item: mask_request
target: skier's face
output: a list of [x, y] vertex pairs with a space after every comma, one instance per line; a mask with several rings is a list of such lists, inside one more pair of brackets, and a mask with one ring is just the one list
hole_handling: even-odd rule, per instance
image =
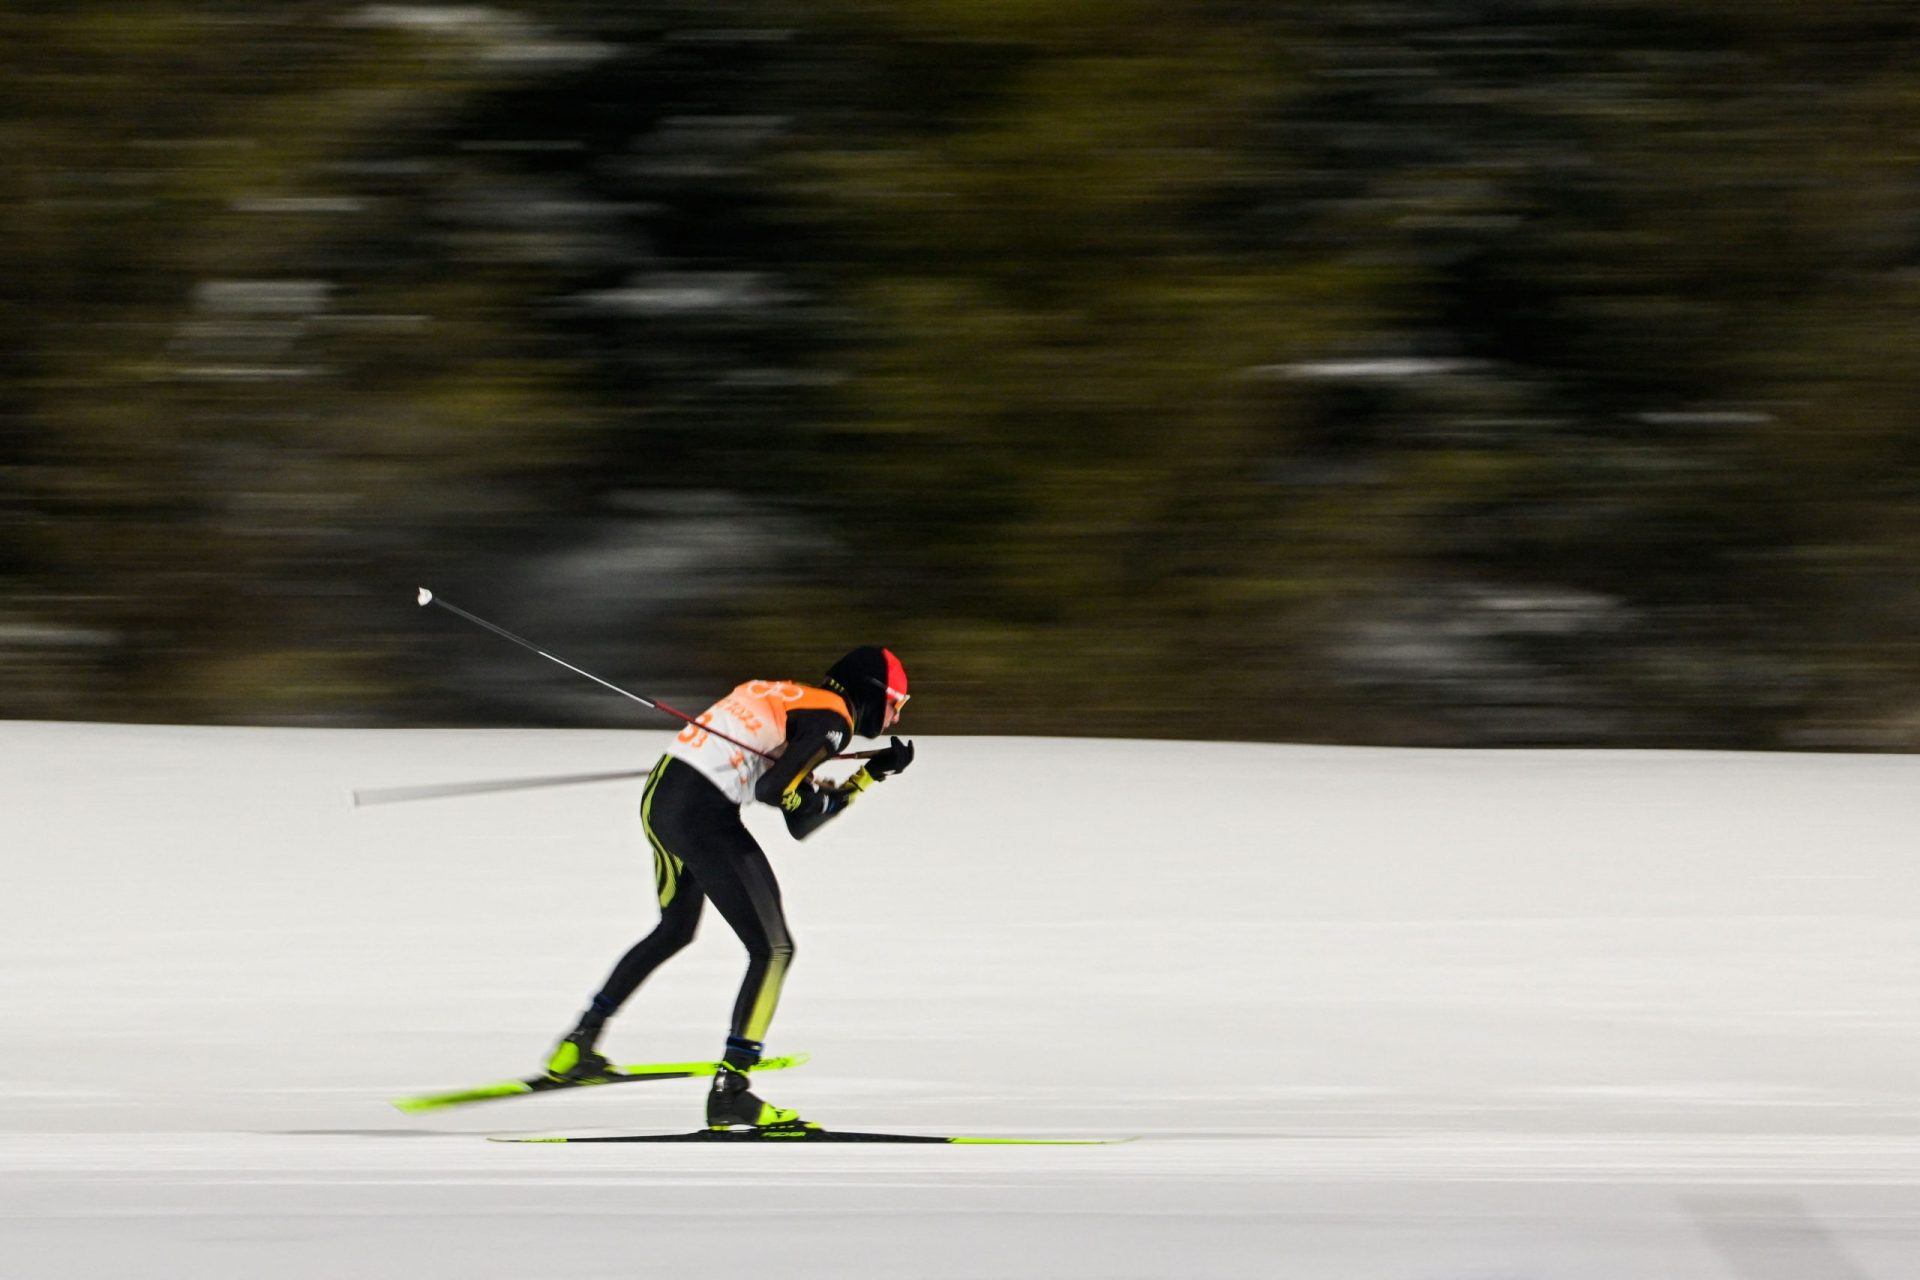
[[886, 679], [875, 681], [883, 687], [884, 695], [883, 731], [891, 728], [898, 722], [909, 697], [907, 672], [899, 659], [891, 650], [882, 650], [886, 666]]

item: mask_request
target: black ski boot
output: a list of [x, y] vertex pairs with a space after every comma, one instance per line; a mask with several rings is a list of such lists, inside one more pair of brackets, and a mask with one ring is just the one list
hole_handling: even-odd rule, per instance
[[594, 1044], [597, 1034], [577, 1030], [560, 1042], [546, 1064], [545, 1069], [548, 1078], [556, 1081], [578, 1083], [606, 1080], [617, 1074], [608, 1059], [596, 1051]]
[[710, 1129], [751, 1128], [813, 1128], [817, 1127], [802, 1121], [797, 1112], [775, 1107], [763, 1101], [750, 1091], [746, 1073], [723, 1065], [716, 1073], [707, 1101], [707, 1121]]

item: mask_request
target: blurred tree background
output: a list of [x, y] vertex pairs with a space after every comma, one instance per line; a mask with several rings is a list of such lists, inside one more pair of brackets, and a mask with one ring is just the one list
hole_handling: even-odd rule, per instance
[[230, 0], [15, 0], [0, 16], [0, 706], [7, 717], [315, 724], [647, 724], [628, 703], [411, 599], [419, 583], [641, 693], [697, 703], [747, 674], [813, 676], [846, 645], [887, 642], [914, 672], [916, 730], [1429, 744], [1911, 749], [1920, 743], [1920, 378], [1920, 11], [1888, 0], [1433, 0], [1317, 6], [1069, 0], [552, 0], [495, 6]]

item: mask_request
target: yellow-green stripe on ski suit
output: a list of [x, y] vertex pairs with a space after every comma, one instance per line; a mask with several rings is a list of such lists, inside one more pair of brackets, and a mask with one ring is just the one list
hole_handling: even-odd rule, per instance
[[646, 786], [641, 807], [643, 830], [652, 850], [657, 899], [662, 909], [670, 904], [677, 893], [683, 863], [666, 849], [652, 826], [652, 804], [660, 781], [671, 758], [663, 755], [650, 774]]

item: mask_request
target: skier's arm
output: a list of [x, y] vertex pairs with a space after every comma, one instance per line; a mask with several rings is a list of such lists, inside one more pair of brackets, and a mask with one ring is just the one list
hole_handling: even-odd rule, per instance
[[821, 787], [810, 778], [813, 770], [833, 757], [851, 738], [851, 724], [844, 718], [830, 712], [808, 710], [791, 713], [788, 718], [788, 740], [783, 754], [755, 784], [755, 799], [783, 809], [790, 834], [801, 840], [847, 805], [846, 796], [835, 790]]
[[803, 840], [850, 805], [859, 791], [851, 782], [840, 787], [824, 786], [809, 779], [801, 781], [795, 790], [784, 797], [781, 803], [789, 833], [795, 840]]
[[860, 795], [878, 782], [905, 769], [913, 758], [913, 744], [894, 737], [889, 747], [873, 754], [862, 768], [838, 785], [819, 785], [808, 779], [792, 794], [797, 797], [810, 792], [796, 802], [784, 803], [789, 833], [800, 840], [852, 804]]

